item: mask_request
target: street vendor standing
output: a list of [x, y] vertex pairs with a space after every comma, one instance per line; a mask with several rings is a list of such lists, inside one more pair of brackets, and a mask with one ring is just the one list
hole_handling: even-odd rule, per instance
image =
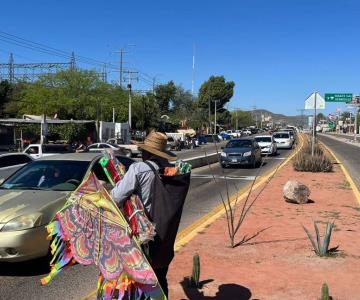
[[[154, 186], [156, 181], [157, 171], [173, 165], [170, 164], [169, 161], [174, 161], [178, 158], [174, 154], [166, 150], [167, 144], [167, 137], [165, 134], [158, 132], [152, 132], [145, 138], [144, 143], [140, 143], [136, 144], [142, 149], [142, 156], [143, 162], [134, 163], [130, 166], [123, 179], [117, 183], [111, 192], [112, 197], [117, 204], [121, 207], [128, 198], [133, 194], [138, 195], [142, 202], [147, 213], [151, 216], [151, 210], [154, 197]], [[155, 265], [152, 265], [155, 273], [165, 294], [168, 295], [168, 288], [166, 276], [168, 271], [168, 264], [171, 262], [167, 262], [159, 268]], [[151, 253], [150, 255], [150, 265], [151, 263]]]

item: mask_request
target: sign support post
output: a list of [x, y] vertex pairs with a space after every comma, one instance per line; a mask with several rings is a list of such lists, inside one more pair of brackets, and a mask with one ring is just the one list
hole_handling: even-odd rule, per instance
[[315, 141], [316, 131], [316, 123], [317, 125], [316, 118], [316, 114], [317, 98], [317, 92], [315, 92], [314, 95], [315, 99], [314, 100], [314, 109], [313, 124], [313, 128], [312, 145], [312, 156], [314, 156]]

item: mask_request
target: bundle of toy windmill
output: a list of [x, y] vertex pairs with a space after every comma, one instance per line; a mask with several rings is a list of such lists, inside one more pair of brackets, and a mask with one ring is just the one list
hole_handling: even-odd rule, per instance
[[[130, 299], [139, 299], [143, 296], [149, 299], [166, 299], [155, 275], [140, 245], [154, 238], [155, 233], [153, 224], [147, 219], [141, 202], [138, 197], [132, 196], [126, 203], [124, 210], [126, 217], [111, 198], [108, 192], [93, 173], [90, 173], [73, 193], [69, 197], [65, 205], [56, 215], [54, 219], [47, 227], [49, 234], [49, 239], [52, 239], [51, 250], [53, 257], [51, 264], [51, 272], [41, 280], [42, 284], [47, 284], [61, 271], [77, 262], [84, 265], [96, 264], [100, 273], [98, 281], [97, 299], [112, 299], [116, 295], [117, 299], [122, 299], [126, 296]], [[100, 162], [112, 185], [123, 178], [124, 168], [109, 154], [105, 154]]]

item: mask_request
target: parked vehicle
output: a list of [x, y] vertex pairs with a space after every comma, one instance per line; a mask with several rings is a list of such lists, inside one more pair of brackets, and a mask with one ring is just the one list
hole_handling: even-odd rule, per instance
[[213, 134], [207, 134], [206, 136], [205, 134], [205, 139], [207, 143], [212, 143], [216, 142], [216, 143], [220, 142], [220, 140], [218, 136], [219, 135]]
[[225, 132], [222, 132], [218, 135], [220, 136], [222, 140], [229, 140], [233, 137], [232, 136]]
[[87, 151], [92, 152], [100, 152], [111, 149], [116, 154], [120, 154], [129, 157], [133, 156], [132, 155], [131, 151], [130, 151], [119, 146], [115, 144], [103, 143], [95, 143], [93, 144], [92, 144], [87, 147]]
[[239, 132], [232, 130], [228, 130], [225, 132], [233, 138], [237, 138], [241, 137], [241, 132], [239, 135]]
[[32, 158], [36, 159], [40, 158], [44, 156], [49, 156], [59, 154], [71, 153], [74, 152], [74, 151], [71, 145], [67, 144], [30, 144], [24, 149], [23, 153], [29, 154]]
[[259, 145], [261, 149], [261, 153], [267, 155], [276, 155], [277, 153], [277, 145], [272, 135], [262, 135], [260, 136], [256, 136], [255, 139]]
[[204, 135], [200, 135], [197, 137], [198, 143], [198, 145], [203, 145], [207, 143], [206, 139]]
[[244, 129], [242, 132], [242, 134], [246, 136], [250, 136], [252, 133], [250, 129]]
[[33, 159], [30, 155], [23, 153], [7, 153], [9, 154], [4, 154], [0, 155], [0, 183], [2, 182], [8, 177], [22, 167], [33, 160]]
[[220, 163], [223, 168], [227, 167], [231, 165], [248, 165], [254, 168], [262, 163], [262, 159], [260, 146], [257, 143], [255, 139], [247, 138], [236, 139], [230, 140], [222, 150], [220, 157]]
[[275, 132], [273, 135], [274, 140], [276, 141], [277, 147], [278, 149], [282, 148], [287, 149], [291, 149], [293, 145], [293, 140], [292, 140], [289, 132]]
[[182, 147], [182, 142], [181, 144], [180, 140], [175, 139], [171, 136], [168, 136], [167, 141], [167, 150], [169, 151], [173, 150], [177, 151], [181, 151]]
[[131, 157], [135, 157], [140, 155], [141, 154], [141, 150], [140, 149], [136, 144], [131, 141], [130, 140], [130, 144], [124, 144], [124, 143], [123, 139], [119, 138], [112, 138], [106, 141], [108, 142], [105, 143], [116, 145], [130, 152], [131, 153]]
[[[108, 180], [99, 162], [102, 155], [98, 153], [75, 153], [59, 155], [48, 156], [32, 161], [4, 181], [0, 186], [0, 262], [15, 262], [24, 261], [48, 255], [50, 241], [46, 239], [47, 231], [45, 227], [53, 218], [56, 212], [64, 205], [69, 194], [77, 188], [87, 174], [93, 172], [99, 179], [108, 183]], [[128, 166], [134, 161], [130, 158], [116, 155], [118, 160]]]

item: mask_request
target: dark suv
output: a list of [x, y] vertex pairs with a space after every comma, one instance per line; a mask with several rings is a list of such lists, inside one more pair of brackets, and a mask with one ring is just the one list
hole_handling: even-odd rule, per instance
[[222, 150], [220, 157], [220, 163], [223, 168], [232, 165], [248, 165], [254, 168], [262, 163], [262, 159], [260, 146], [258, 144], [255, 139], [245, 138], [236, 139], [230, 140]]

